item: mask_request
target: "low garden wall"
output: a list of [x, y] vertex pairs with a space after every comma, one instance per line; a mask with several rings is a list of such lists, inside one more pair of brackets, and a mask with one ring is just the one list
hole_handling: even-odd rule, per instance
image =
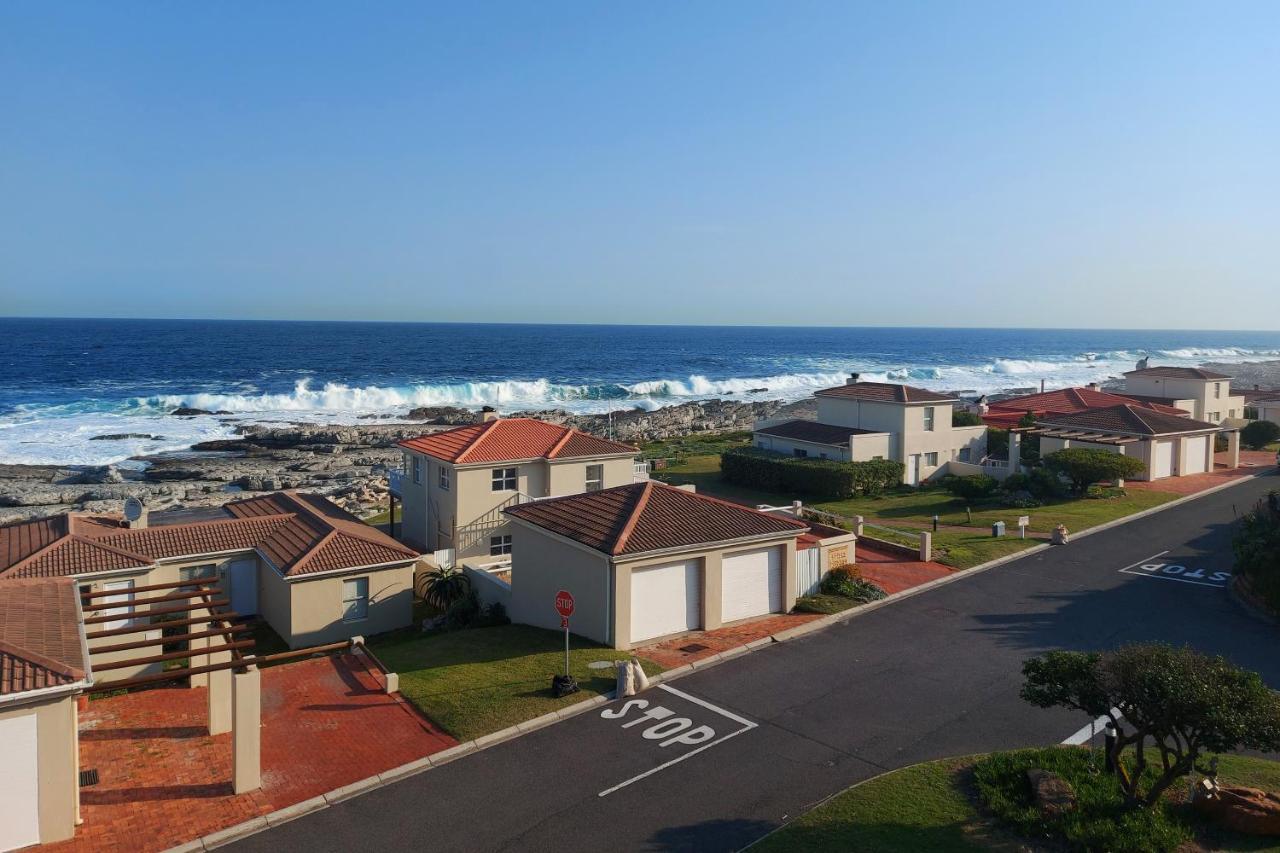
[[493, 604], [501, 604], [509, 613], [511, 602], [511, 585], [507, 582], [486, 570], [469, 565], [464, 564], [463, 569], [476, 593], [482, 608], [486, 608]]

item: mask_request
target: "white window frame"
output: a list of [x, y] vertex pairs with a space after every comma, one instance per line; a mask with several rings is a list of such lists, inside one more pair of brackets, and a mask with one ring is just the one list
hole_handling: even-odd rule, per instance
[[438, 488], [443, 491], [449, 491], [451, 478], [450, 475], [450, 470], [447, 466], [441, 465], [439, 466], [438, 481]]
[[[604, 464], [589, 464], [585, 466], [585, 491], [589, 492], [603, 489], [604, 477]], [[598, 476], [593, 478], [592, 473], [594, 468]]]
[[518, 471], [518, 467], [492, 468], [491, 475], [491, 491], [497, 492], [518, 491], [519, 476]]
[[421, 484], [422, 480], [422, 458], [415, 455], [412, 459], [412, 479], [415, 484]]
[[512, 552], [512, 536], [509, 534], [500, 534], [489, 538], [489, 556], [499, 556], [510, 555]]
[[935, 431], [936, 413], [936, 407], [932, 406], [927, 406], [923, 408], [923, 427], [924, 431]]
[[363, 621], [368, 618], [369, 596], [369, 576], [343, 579], [342, 619], [344, 623]]
[[1214, 399], [1221, 399], [1221, 383], [1217, 382], [1214, 386]]
[[933, 452], [926, 452], [923, 456], [923, 463], [925, 467], [937, 467], [939, 463], [939, 453], [935, 451]]

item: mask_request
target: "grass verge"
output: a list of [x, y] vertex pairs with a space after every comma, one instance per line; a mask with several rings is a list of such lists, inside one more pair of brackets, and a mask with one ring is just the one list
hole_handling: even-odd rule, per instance
[[[375, 653], [390, 668], [399, 674], [401, 694], [415, 704], [425, 715], [462, 742], [571, 705], [614, 689], [615, 670], [587, 668], [592, 661], [629, 659], [629, 654], [572, 637], [569, 668], [583, 689], [563, 699], [556, 699], [549, 690], [552, 676], [564, 670], [563, 633], [516, 624], [431, 634], [408, 638], [402, 635], [369, 642]], [[659, 665], [643, 660], [646, 672], [653, 675], [663, 670]]]

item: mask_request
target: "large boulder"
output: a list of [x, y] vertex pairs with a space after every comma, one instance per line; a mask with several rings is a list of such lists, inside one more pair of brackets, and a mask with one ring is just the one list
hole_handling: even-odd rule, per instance
[[1070, 783], [1056, 773], [1040, 769], [1028, 769], [1026, 773], [1037, 809], [1042, 817], [1048, 819], [1056, 818], [1074, 810], [1077, 802], [1075, 793]]
[[1280, 795], [1246, 787], [1220, 787], [1213, 793], [1199, 797], [1194, 801], [1197, 809], [1216, 823], [1230, 830], [1244, 834], [1262, 836], [1280, 836]]

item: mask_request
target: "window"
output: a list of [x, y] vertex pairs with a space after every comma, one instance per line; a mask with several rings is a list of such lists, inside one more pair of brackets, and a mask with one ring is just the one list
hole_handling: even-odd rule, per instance
[[121, 616], [126, 617], [103, 623], [102, 627], [107, 630], [125, 627], [131, 623], [129, 616], [134, 612], [132, 607], [134, 581], [132, 579], [121, 581], [108, 581], [103, 584], [103, 591], [120, 590], [117, 594], [109, 595], [102, 598], [101, 603], [117, 605], [103, 610], [96, 615], [102, 616]]
[[518, 468], [500, 468], [492, 470], [492, 491], [516, 491], [518, 487]]
[[422, 481], [422, 459], [415, 456], [412, 461], [412, 479], [415, 484], [420, 484]]
[[602, 464], [586, 465], [586, 475], [585, 479], [586, 491], [595, 491], [603, 488], [604, 473]]
[[935, 407], [925, 407], [923, 410], [923, 419], [924, 423], [923, 427], [925, 431], [934, 431], [935, 417]]
[[936, 467], [938, 464], [938, 452], [930, 452], [924, 454], [924, 464], [928, 467]]
[[512, 551], [512, 537], [508, 533], [507, 535], [491, 536], [490, 541], [489, 550], [490, 556], [510, 555]]
[[1232, 409], [1233, 410], [1229, 410], [1228, 417], [1231, 418], [1235, 418], [1236, 416], [1236, 410]]
[[971, 452], [969, 447], [959, 448], [958, 457], [958, 461], [963, 462], [969, 462], [971, 457], [970, 454]]
[[343, 621], [348, 622], [366, 619], [368, 614], [368, 577], [343, 580]]
[[807, 450], [798, 448], [794, 448], [793, 451], [794, 456], [798, 458], [805, 458], [809, 455]]
[[1215, 399], [1219, 399], [1221, 396], [1221, 383], [1214, 383], [1214, 395]]
[[1216, 422], [1220, 420], [1220, 412], [1211, 412], [1209, 415], [1210, 422]]
[[198, 581], [205, 581], [217, 578], [217, 569], [216, 565], [211, 563], [188, 567], [183, 567], [179, 569], [179, 580], [183, 582]]
[[444, 466], [440, 466], [438, 472], [438, 486], [440, 490], [447, 491], [450, 489], [450, 469]]

